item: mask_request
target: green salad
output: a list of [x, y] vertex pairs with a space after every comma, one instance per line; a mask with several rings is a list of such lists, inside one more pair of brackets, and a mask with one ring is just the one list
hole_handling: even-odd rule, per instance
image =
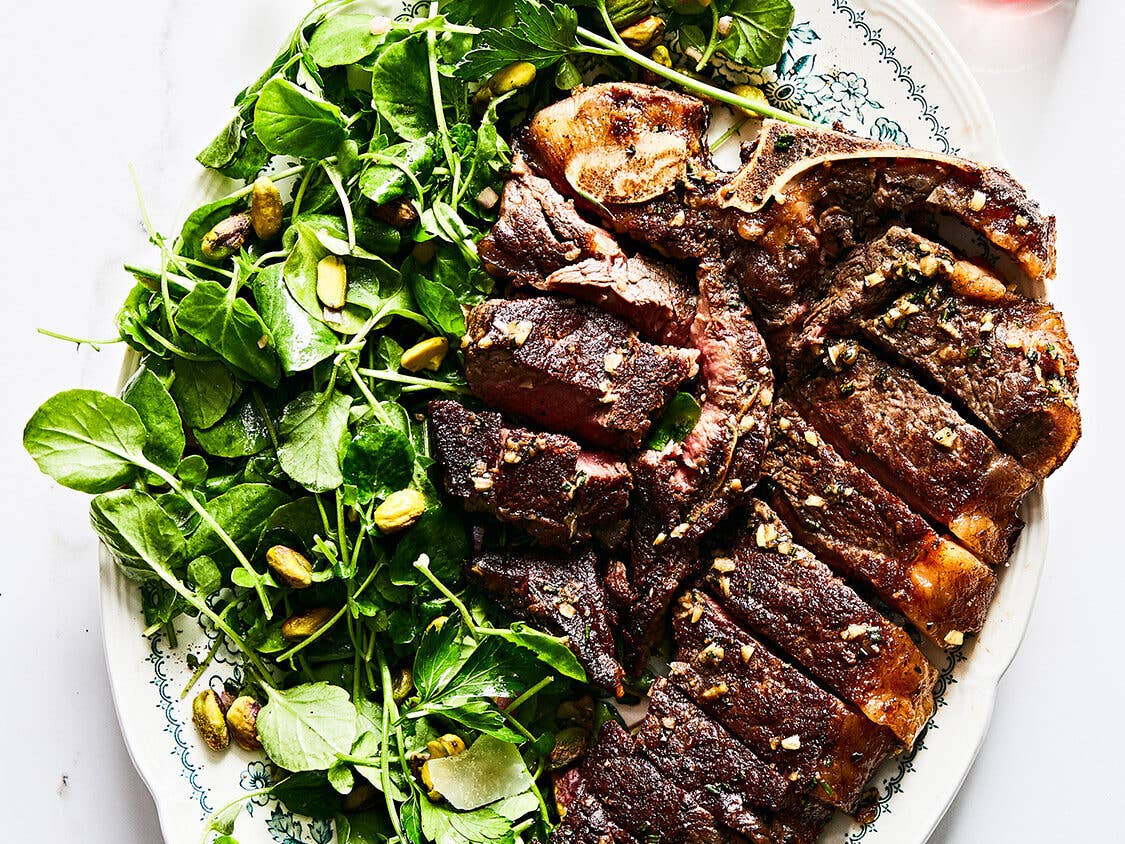
[[[216, 632], [212, 654], [190, 660], [195, 674], [184, 693], [202, 738], [216, 752], [233, 743], [265, 753], [278, 771], [266, 792], [297, 813], [333, 820], [339, 842], [507, 842], [545, 840], [556, 820], [548, 774], [576, 757], [599, 722], [615, 712], [597, 699], [566, 642], [513, 620], [461, 580], [470, 542], [464, 514], [436, 488], [423, 404], [438, 395], [468, 393], [459, 348], [467, 311], [494, 289], [475, 247], [493, 222], [511, 153], [505, 137], [530, 114], [585, 82], [615, 78], [671, 84], [747, 112], [807, 122], [771, 107], [757, 89], [728, 90], [707, 75], [717, 55], [757, 68], [777, 62], [794, 15], [788, 0], [600, 0], [571, 4], [522, 0], [446, 0], [414, 16], [375, 17], [360, 4], [324, 2], [305, 17], [261, 76], [236, 95], [231, 121], [198, 156], [199, 164], [229, 178], [229, 193], [194, 210], [171, 237], [148, 227], [155, 253], [150, 266], [126, 265], [133, 282], [115, 321], [119, 337], [135, 353], [138, 366], [119, 396], [80, 388], [48, 398], [27, 424], [23, 443], [43, 471], [67, 487], [91, 494], [91, 525], [143, 596], [144, 634], [175, 638], [187, 623]], [[241, 654], [242, 667], [223, 694], [196, 688], [220, 644]], [[234, 844], [234, 824], [250, 792], [209, 819], [202, 840]]]

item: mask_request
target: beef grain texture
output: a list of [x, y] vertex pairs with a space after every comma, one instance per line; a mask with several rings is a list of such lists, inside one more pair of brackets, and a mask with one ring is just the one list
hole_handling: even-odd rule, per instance
[[595, 445], [615, 449], [636, 448], [678, 385], [696, 372], [696, 351], [646, 343], [622, 320], [590, 305], [547, 297], [516, 300], [490, 300], [475, 307], [469, 315], [465, 346], [467, 380], [474, 394], [494, 407], [529, 418], [550, 429], [570, 432]]

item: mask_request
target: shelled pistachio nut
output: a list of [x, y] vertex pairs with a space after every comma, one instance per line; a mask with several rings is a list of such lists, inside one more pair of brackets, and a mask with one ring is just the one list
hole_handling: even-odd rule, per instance
[[262, 748], [256, 726], [261, 704], [249, 696], [241, 696], [234, 700], [226, 714], [226, 718], [230, 736], [238, 746], [247, 751], [256, 751]]
[[248, 213], [237, 213], [226, 218], [213, 226], [203, 237], [200, 244], [200, 250], [205, 257], [211, 260], [224, 260], [230, 257], [242, 248], [248, 238], [251, 228], [251, 219]]
[[308, 587], [312, 582], [312, 564], [304, 555], [293, 549], [282, 545], [275, 545], [268, 549], [266, 553], [267, 564], [279, 581], [290, 588], [301, 589]]
[[432, 337], [413, 345], [402, 354], [400, 363], [402, 367], [412, 372], [416, 372], [426, 369], [433, 371], [438, 370], [444, 360], [449, 348], [449, 343], [446, 338]]
[[508, 65], [496, 73], [489, 81], [488, 87], [492, 94], [499, 96], [510, 91], [528, 86], [535, 80], [537, 72], [534, 64], [524, 61], [520, 61]]
[[192, 720], [200, 736], [208, 747], [214, 751], [220, 751], [226, 749], [229, 745], [230, 737], [227, 724], [218, 697], [214, 691], [208, 689], [199, 693], [194, 699], [192, 705]]
[[666, 26], [664, 19], [655, 15], [648, 15], [635, 23], [623, 29], [619, 33], [620, 38], [630, 47], [636, 50], [642, 50], [655, 43], [663, 36]]
[[391, 494], [374, 510], [373, 519], [375, 524], [382, 533], [389, 534], [396, 533], [410, 526], [425, 512], [426, 506], [425, 499], [418, 491], [411, 489], [404, 489]]
[[347, 273], [346, 266], [340, 257], [333, 255], [327, 255], [318, 262], [316, 287], [317, 297], [324, 306], [333, 309], [341, 309], [346, 305], [347, 282]]
[[255, 235], [264, 240], [272, 239], [281, 230], [283, 218], [283, 204], [280, 192], [268, 175], [262, 175], [254, 181], [251, 202], [250, 219]]
[[282, 636], [288, 640], [302, 640], [312, 635], [329, 622], [335, 614], [335, 610], [329, 607], [318, 607], [295, 614], [284, 621], [281, 628]]

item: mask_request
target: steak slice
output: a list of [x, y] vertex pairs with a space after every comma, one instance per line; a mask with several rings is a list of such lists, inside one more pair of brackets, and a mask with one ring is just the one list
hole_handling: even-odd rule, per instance
[[764, 645], [740, 628], [712, 598], [692, 589], [683, 596], [674, 620], [677, 651], [670, 676], [703, 710], [750, 746], [761, 758], [771, 762], [803, 790], [811, 790], [816, 799], [847, 810], [854, 806], [873, 770], [897, 745], [894, 735], [823, 689], [767, 650]]
[[572, 432], [596, 445], [617, 449], [637, 447], [676, 387], [696, 372], [697, 351], [645, 343], [620, 319], [590, 305], [545, 297], [514, 300], [489, 300], [475, 307], [469, 315], [465, 345], [467, 379], [473, 392], [485, 402], [504, 411], [525, 415], [548, 428]]
[[623, 693], [623, 670], [615, 656], [615, 647], [611, 625], [612, 615], [601, 580], [595, 554], [588, 550], [571, 557], [546, 551], [523, 553], [484, 553], [474, 557], [468, 569], [492, 594], [497, 601], [515, 615], [553, 634], [564, 638], [586, 671], [590, 681], [620, 697]]
[[586, 221], [577, 212], [572, 201], [566, 199], [555, 190], [549, 181], [533, 174], [521, 157], [516, 156], [504, 188], [497, 222], [477, 246], [484, 268], [491, 274], [528, 286], [540, 282], [556, 269], [590, 258], [607, 259], [624, 257], [615, 239], [603, 229]]
[[488, 411], [475, 412], [452, 400], [435, 400], [428, 405], [435, 448], [448, 494], [461, 499], [467, 510], [490, 512], [501, 520], [517, 524], [543, 544], [560, 545], [596, 538], [611, 547], [619, 544], [626, 534], [632, 479], [624, 462], [608, 453], [584, 449], [567, 436], [507, 426], [499, 414]]
[[865, 472], [839, 455], [784, 399], [776, 405], [770, 449], [762, 466], [771, 481], [773, 507], [800, 541], [840, 574], [868, 585], [880, 599], [901, 613], [940, 648], [961, 645], [964, 635], [981, 629], [996, 584], [992, 570], [955, 542], [938, 535], [927, 522]]
[[608, 721], [602, 726], [588, 757], [580, 768], [580, 775], [588, 790], [602, 805], [611, 821], [641, 841], [681, 842], [693, 844], [715, 844], [731, 840], [731, 835], [720, 832], [712, 815], [681, 788], [661, 775], [649, 760], [639, 752], [633, 737], [614, 721]]
[[631, 581], [638, 600], [623, 633], [627, 650], [634, 654], [633, 670], [642, 670], [650, 647], [658, 636], [673, 594], [681, 582], [698, 568], [697, 542], [720, 521], [756, 481], [768, 439], [768, 423], [773, 394], [773, 377], [764, 343], [728, 273], [723, 268], [703, 266], [700, 273], [700, 293], [692, 332], [693, 342], [700, 355], [702, 401], [699, 420], [681, 443], [669, 443], [662, 449], [644, 451], [631, 462], [638, 502], [634, 527]]
[[1081, 435], [1081, 422], [1077, 402], [1077, 358], [1059, 313], [1048, 305], [1007, 291], [1000, 279], [970, 262], [958, 261], [948, 268], [948, 284], [935, 284], [919, 295], [899, 298], [888, 310], [862, 322], [859, 329], [872, 341], [923, 372], [946, 393], [957, 398], [998, 437], [1004, 448], [1038, 479], [1045, 478], [1065, 460]]
[[988, 436], [967, 422], [947, 401], [929, 392], [900, 367], [884, 362], [860, 345], [849, 341], [827, 347], [823, 366], [814, 366], [808, 375], [788, 383], [785, 396], [846, 458], [854, 461], [909, 504], [946, 527], [980, 558], [994, 565], [1006, 561], [1023, 524], [1017, 514], [1020, 502], [1036, 480], [1013, 459], [1000, 452]]
[[560, 816], [560, 822], [552, 832], [549, 841], [553, 844], [633, 844], [638, 840], [610, 820], [603, 805], [591, 794], [579, 768], [572, 768], [556, 777], [554, 786], [556, 803]]
[[571, 296], [594, 304], [626, 320], [648, 340], [678, 346], [690, 345], [690, 331], [696, 308], [695, 293], [682, 274], [671, 265], [640, 255], [629, 257], [592, 258], [556, 270], [544, 279], [529, 282], [538, 289]]
[[793, 794], [792, 785], [775, 767], [763, 761], [748, 747], [707, 716], [684, 693], [665, 678], [659, 678], [650, 690], [649, 712], [636, 737], [638, 746], [668, 780], [676, 783], [723, 824], [756, 844], [813, 844], [832, 813], [831, 809], [802, 795]]
[[908, 749], [935, 709], [932, 690], [939, 674], [902, 629], [886, 620], [814, 556], [794, 542], [788, 529], [765, 503], [754, 500], [750, 519], [739, 533], [729, 556], [715, 556], [703, 582], [731, 616], [754, 634], [772, 642], [830, 690], [857, 707], [874, 722], [891, 730]]

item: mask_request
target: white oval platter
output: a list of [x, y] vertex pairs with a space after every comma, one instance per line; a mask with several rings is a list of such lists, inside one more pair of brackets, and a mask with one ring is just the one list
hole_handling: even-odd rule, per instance
[[[989, 110], [966, 66], [931, 19], [909, 0], [796, 0], [797, 19], [781, 62], [762, 75], [727, 66], [721, 70], [733, 82], [759, 84], [781, 106], [840, 123], [861, 135], [1002, 164], [1002, 155]], [[271, 771], [262, 758], [233, 749], [219, 756], [199, 743], [190, 722], [190, 698], [180, 699], [190, 673], [189, 656], [203, 657], [213, 640], [188, 619], [179, 625], [179, 643], [174, 649], [163, 636], [143, 638], [139, 595], [102, 550], [100, 560], [103, 631], [107, 662], [120, 723], [132, 759], [155, 799], [166, 844], [198, 843], [206, 816], [228, 802], [268, 784]], [[838, 814], [821, 840], [827, 844], [923, 844], [951, 803], [987, 733], [998, 682], [1014, 656], [1029, 619], [1045, 559], [1047, 520], [1041, 493], [1037, 489], [1023, 506], [1026, 528], [1003, 575], [984, 629], [975, 641], [953, 654], [930, 654], [941, 670], [936, 714], [910, 754], [887, 762], [872, 782], [878, 793], [874, 821], [863, 827]], [[276, 803], [261, 797], [251, 800], [235, 831], [240, 844], [330, 844], [333, 824], [292, 815]], [[236, 657], [222, 647], [200, 683], [218, 687], [238, 669]], [[213, 185], [201, 178], [191, 204], [204, 200]], [[122, 374], [130, 373], [136, 361], [127, 356]]]

